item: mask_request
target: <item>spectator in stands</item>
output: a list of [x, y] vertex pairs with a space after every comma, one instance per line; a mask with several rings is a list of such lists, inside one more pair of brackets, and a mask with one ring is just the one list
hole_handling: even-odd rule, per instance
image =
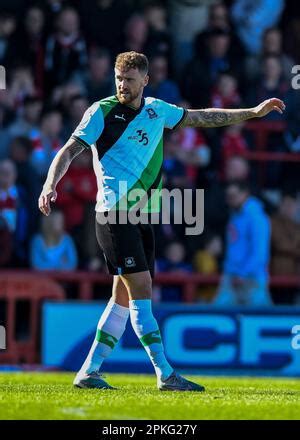
[[[298, 90], [290, 89], [288, 93], [288, 113], [286, 117], [287, 121], [287, 125], [284, 131], [284, 143], [287, 147], [287, 151], [293, 154], [294, 153], [299, 154], [300, 150], [300, 110], [299, 112], [300, 104], [300, 95]], [[286, 162], [283, 166], [283, 172], [282, 179], [289, 188], [294, 188], [300, 191], [300, 183], [299, 174], [300, 166], [299, 162]], [[291, 158], [293, 157], [291, 154]]]
[[66, 175], [61, 180], [59, 183], [58, 190], [57, 205], [61, 208], [64, 213], [66, 229], [74, 233], [76, 229], [81, 228], [84, 222], [84, 217], [85, 205], [90, 202], [94, 202], [97, 191], [97, 186], [95, 176], [92, 167], [92, 156], [90, 151], [84, 151], [73, 160]]
[[83, 71], [87, 65], [87, 51], [85, 39], [83, 37], [80, 32], [80, 23], [77, 11], [71, 7], [65, 7], [59, 14], [56, 21], [56, 30], [54, 34], [50, 35], [46, 42], [45, 62], [45, 66], [47, 77], [47, 84], [50, 89], [57, 85], [68, 81], [75, 73]]
[[40, 130], [32, 131], [31, 134], [31, 139], [33, 147], [31, 158], [31, 162], [37, 172], [41, 177], [45, 176], [52, 161], [56, 153], [61, 147], [63, 143], [61, 138], [62, 124], [62, 116], [60, 112], [54, 109], [48, 110], [43, 114], [41, 121], [41, 126]]
[[50, 216], [42, 218], [41, 232], [33, 237], [30, 249], [30, 261], [31, 267], [37, 270], [75, 270], [77, 266], [77, 253], [72, 238], [64, 231], [64, 218], [62, 212], [57, 210], [53, 210]]
[[[271, 238], [272, 248], [271, 271], [271, 275], [279, 275], [288, 277], [299, 274], [300, 262], [299, 246], [300, 242], [300, 213], [299, 194], [297, 186], [288, 180], [285, 183], [285, 189], [278, 195], [279, 199], [277, 206], [277, 211], [272, 216], [272, 233]], [[281, 287], [280, 289], [272, 288], [272, 295], [276, 304], [286, 304], [299, 303], [300, 293], [299, 289], [286, 287]]]
[[52, 93], [51, 98], [51, 103], [52, 107], [58, 108], [62, 111], [63, 115], [67, 115], [70, 110], [71, 103], [74, 98], [80, 96], [84, 96], [84, 90], [80, 83], [75, 80], [73, 80], [55, 88]]
[[[7, 135], [6, 129], [0, 129], [0, 160], [7, 158], [8, 153], [9, 139]], [[4, 118], [4, 110], [2, 113], [0, 110], [0, 119], [2, 115]]]
[[82, 1], [78, 2], [78, 7], [84, 32], [87, 37], [90, 47], [97, 46], [103, 47], [110, 51], [111, 55], [115, 57], [122, 46], [124, 24], [132, 12], [132, 8], [123, 0], [98, 0], [96, 1]]
[[[297, 213], [299, 207], [297, 201], [297, 193], [290, 191], [285, 193], [284, 193], [277, 213], [272, 216], [272, 228], [271, 241], [272, 247], [271, 270], [271, 275], [276, 275], [295, 276], [299, 275], [300, 269], [300, 224], [296, 221]], [[281, 289], [280, 294], [279, 303], [285, 303], [292, 302], [292, 297], [295, 292], [293, 289]]]
[[289, 104], [287, 118], [287, 126], [284, 134], [286, 143], [289, 151], [293, 152], [298, 153], [300, 152], [300, 114], [299, 110], [300, 106], [300, 97], [298, 92], [291, 89], [290, 88], [289, 92]]
[[11, 109], [18, 114], [22, 112], [27, 98], [37, 96], [37, 91], [35, 87], [33, 74], [29, 65], [19, 65], [11, 71], [10, 77], [8, 83], [8, 88], [5, 90], [3, 100], [6, 106]]
[[205, 107], [209, 107], [211, 91], [220, 73], [231, 71], [238, 79], [241, 74], [242, 65], [241, 61], [234, 58], [230, 53], [231, 38], [229, 32], [221, 29], [212, 29], [207, 36], [207, 47], [202, 48], [201, 52], [196, 54], [192, 61], [188, 64], [185, 70], [181, 81], [184, 98], [190, 102], [193, 108]]
[[[163, 173], [163, 187], [170, 190], [175, 189], [177, 190], [191, 187], [190, 181], [187, 175], [186, 167], [181, 157], [181, 146], [179, 142], [178, 132], [174, 131], [170, 131], [165, 134], [164, 153], [164, 157], [162, 169]], [[172, 241], [180, 241], [184, 239], [184, 230], [185, 226], [181, 221], [180, 224], [175, 223], [176, 213], [182, 209], [180, 199], [175, 197], [170, 206], [170, 220], [169, 224], [165, 224], [162, 220], [159, 225], [155, 225], [156, 245], [156, 254], [162, 257], [164, 254], [165, 243]], [[161, 221], [163, 216], [163, 209], [160, 214]], [[162, 205], [164, 202], [164, 193], [162, 196]]]
[[[219, 271], [219, 260], [221, 256], [223, 247], [222, 240], [219, 236], [209, 231], [204, 233], [204, 237], [202, 239], [202, 243], [201, 248], [196, 251], [193, 258], [193, 266], [196, 272], [197, 273], [205, 275], [218, 275]], [[206, 286], [197, 289], [197, 297], [200, 302], [208, 303], [212, 302], [213, 298], [216, 294], [216, 290], [215, 286], [210, 287]]]
[[180, 77], [183, 67], [193, 58], [193, 44], [195, 36], [200, 32], [204, 30], [207, 26], [209, 14], [209, 7], [213, 4], [217, 2], [217, 0], [208, 0], [204, 1], [194, 0], [185, 1], [179, 0], [170, 0], [170, 30], [172, 39], [173, 57], [173, 67], [178, 77]]
[[77, 81], [78, 80], [82, 87], [90, 103], [113, 94], [115, 90], [113, 74], [111, 63], [111, 57], [109, 52], [105, 49], [99, 48], [95, 48], [90, 52], [88, 69], [82, 74], [78, 75]]
[[[185, 165], [185, 173], [187, 176], [191, 188], [195, 188], [198, 172], [206, 170], [210, 163], [211, 155], [211, 150], [205, 137], [203, 131], [198, 128], [188, 127], [178, 128], [176, 132], [176, 139], [180, 147], [178, 148], [177, 155], [178, 159]], [[189, 107], [187, 104], [184, 104], [185, 109]], [[182, 106], [182, 102], [179, 104]]]
[[144, 16], [139, 14], [133, 14], [128, 20], [125, 25], [124, 32], [124, 40], [123, 44], [122, 51], [129, 51], [133, 50], [148, 55], [147, 44], [149, 28], [148, 24]]
[[79, 123], [84, 113], [89, 105], [89, 101], [85, 96], [81, 95], [76, 95], [70, 98], [70, 104], [67, 109], [64, 120], [63, 124], [62, 139], [68, 139]]
[[26, 262], [26, 257], [28, 234], [28, 197], [24, 189], [16, 184], [17, 178], [17, 173], [15, 164], [9, 159], [0, 160], [0, 215], [5, 221], [9, 230], [13, 237], [14, 245], [13, 263], [16, 265], [22, 265]]
[[211, 99], [211, 107], [222, 108], [228, 108], [237, 107], [241, 105], [241, 98], [238, 89], [238, 85], [237, 81], [235, 77], [227, 73], [222, 73], [218, 78], [212, 90]]
[[[286, 52], [295, 60], [299, 63], [300, 55], [300, 18], [298, 13], [291, 14], [284, 30], [284, 36]], [[289, 6], [294, 4], [295, 8], [296, 8], [297, 12], [299, 11], [297, 3], [293, 2], [289, 2]]]
[[245, 69], [248, 81], [252, 81], [257, 80], [261, 72], [261, 65], [265, 57], [270, 56], [275, 56], [279, 58], [280, 63], [282, 67], [282, 74], [283, 78], [287, 81], [291, 80], [292, 71], [292, 67], [295, 63], [293, 59], [283, 52], [282, 43], [282, 33], [280, 29], [275, 27], [273, 27], [266, 30], [263, 36], [263, 40], [262, 47], [261, 51], [257, 54], [248, 56], [245, 63]]
[[88, 202], [84, 203], [84, 209], [83, 216], [84, 220], [81, 225], [79, 229], [79, 234], [75, 235], [72, 234], [75, 240], [78, 238], [80, 239], [80, 243], [76, 242], [77, 248], [79, 254], [80, 260], [80, 267], [84, 270], [93, 271], [99, 273], [108, 273], [107, 266], [102, 252], [99, 250], [99, 246], [93, 234], [91, 234], [91, 231], [94, 226], [94, 213], [95, 209], [94, 202], [95, 198], [92, 202]]
[[[186, 262], [186, 252], [184, 246], [181, 242], [173, 241], [166, 245], [164, 254], [163, 258], [157, 260], [157, 268], [158, 272], [179, 273], [192, 273], [192, 267], [190, 263]], [[180, 287], [175, 287], [170, 286], [166, 287], [161, 287], [161, 301], [182, 301], [182, 292]]]
[[[6, 135], [4, 142], [10, 144], [13, 138], [20, 136], [30, 137], [31, 133], [35, 130], [38, 130], [40, 119], [41, 114], [43, 106], [41, 99], [36, 97], [27, 97], [24, 102], [24, 107], [22, 115], [18, 116], [15, 121], [10, 124], [5, 131]], [[0, 136], [1, 144], [3, 144], [3, 140]]]
[[176, 83], [168, 78], [168, 62], [166, 57], [162, 55], [156, 55], [150, 59], [149, 68], [149, 82], [144, 91], [144, 95], [153, 97], [161, 99], [166, 101], [172, 104], [178, 104], [181, 99], [180, 92], [178, 87]]
[[228, 9], [223, 1], [218, 1], [218, 2], [211, 5], [209, 11], [209, 15], [208, 20], [207, 27], [212, 28], [218, 28], [230, 30], [231, 26], [229, 14], [229, 10]]
[[71, 3], [67, 1], [69, 0], [46, 0], [44, 3], [43, 7], [45, 11], [46, 18], [47, 32], [48, 33], [52, 30], [51, 27], [55, 21], [58, 15], [68, 3]]
[[0, 268], [7, 267], [12, 263], [13, 247], [13, 236], [8, 226], [6, 221], [2, 215], [0, 213], [0, 250], [1, 248], [0, 257]]
[[27, 9], [24, 19], [24, 23], [18, 34], [18, 39], [16, 51], [16, 56], [18, 60], [22, 60], [23, 63], [31, 66], [33, 72], [36, 89], [40, 96], [44, 93], [44, 65], [45, 29], [45, 15], [43, 9], [37, 5], [33, 5]]
[[15, 16], [9, 13], [6, 13], [2, 11], [0, 17], [0, 64], [8, 68], [13, 66], [16, 60], [14, 58], [14, 47], [16, 43], [15, 33], [16, 29], [16, 20]]
[[165, 6], [161, 3], [153, 2], [146, 5], [144, 11], [144, 15], [149, 27], [149, 53], [148, 51], [150, 57], [156, 55], [161, 55], [169, 58], [171, 54], [171, 41], [168, 28], [167, 21], [167, 11]]
[[246, 163], [241, 158], [243, 154], [247, 152], [248, 148], [246, 139], [243, 134], [243, 130], [244, 124], [240, 123], [232, 126], [225, 127], [224, 131], [221, 137], [221, 166], [220, 173], [223, 180], [225, 177], [225, 172], [227, 165], [227, 161], [232, 157], [234, 158], [233, 165], [231, 164], [229, 168], [229, 173], [236, 161], [238, 166], [242, 166]]
[[210, 228], [223, 238], [224, 237], [229, 214], [228, 211], [228, 207], [226, 201], [225, 187], [229, 182], [237, 180], [249, 180], [250, 176], [250, 167], [248, 161], [242, 157], [238, 156], [233, 156], [228, 159], [224, 165], [225, 166], [224, 177], [222, 181], [222, 175], [217, 175], [217, 177], [210, 182], [208, 188], [205, 188], [205, 202], [204, 206], [205, 214], [205, 224], [210, 226]]
[[233, 156], [226, 162], [225, 173], [225, 180], [228, 184], [228, 182], [237, 180], [246, 181], [249, 179], [250, 175], [250, 168], [249, 163], [247, 160], [240, 156]]
[[[150, 78], [149, 93], [177, 104], [180, 94], [190, 98], [191, 103], [185, 107], [231, 106], [238, 98], [245, 99], [249, 89], [253, 99], [247, 105], [275, 94], [287, 101], [287, 109], [284, 116], [287, 121], [284, 137], [279, 133], [269, 134], [267, 150], [300, 152], [300, 112], [299, 93], [289, 87], [291, 59], [286, 55], [285, 51], [298, 61], [300, 56], [299, 43], [300, 27], [297, 6], [287, 16], [287, 30], [282, 34], [280, 28], [274, 27], [283, 1], [260, 0], [261, 8], [251, 0], [220, 1], [216, 0], [169, 0], [167, 7], [163, 1], [121, 0], [106, 0], [88, 1], [48, 0], [44, 2], [5, 0], [11, 12], [0, 13], [0, 64], [7, 68], [6, 77], [7, 89], [0, 92], [0, 160], [11, 158], [17, 170], [14, 184], [17, 200], [12, 202], [17, 204], [17, 227], [15, 232], [9, 232], [13, 237], [13, 253], [10, 265], [28, 265], [27, 243], [36, 229], [36, 192], [40, 183], [36, 173], [43, 172], [43, 160], [47, 161], [71, 134], [89, 103], [114, 93], [110, 60], [121, 50], [136, 48], [146, 52], [154, 65]], [[228, 208], [225, 202], [225, 183], [233, 179], [247, 179], [256, 169], [240, 156], [248, 145], [255, 150], [255, 143], [244, 137], [243, 127], [237, 125], [219, 130], [201, 130], [189, 127], [178, 130], [165, 139], [164, 186], [185, 188], [190, 187], [205, 188], [205, 224], [210, 225], [217, 235], [223, 236], [228, 217]], [[95, 188], [89, 153], [72, 164], [66, 177], [60, 205], [66, 215], [66, 230], [73, 234], [79, 252], [80, 266], [89, 269], [102, 270], [102, 265], [89, 233], [92, 208], [89, 200]], [[295, 162], [276, 163], [276, 167], [282, 167], [282, 173], [275, 171], [275, 162], [264, 164], [265, 176], [264, 185], [279, 187], [283, 181], [300, 190], [299, 164]], [[158, 225], [159, 256], [164, 256], [166, 242], [183, 240], [183, 225]], [[254, 81], [254, 87], [243, 81], [244, 54], [237, 33], [247, 42], [249, 79]], [[180, 71], [194, 55], [182, 79], [182, 91], [168, 78]], [[59, 108], [59, 113], [54, 112], [41, 122], [41, 112], [50, 108]], [[27, 160], [33, 146], [36, 170]], [[192, 251], [199, 248], [197, 238], [190, 239]], [[228, 13], [232, 3], [234, 12], [235, 27]], [[174, 67], [170, 62], [170, 46], [174, 52]], [[50, 87], [44, 85], [45, 66]], [[166, 91], [161, 85], [172, 82], [172, 87]], [[8, 198], [1, 189], [1, 203]], [[87, 57], [86, 41], [89, 42], [90, 57]], [[259, 50], [252, 51], [259, 38]], [[264, 19], [258, 27], [256, 19]], [[0, 242], [0, 260], [3, 247]], [[242, 5], [250, 6], [248, 11]], [[187, 249], [188, 237], [184, 243]]]
[[64, 214], [66, 229], [72, 236], [75, 242], [78, 253], [80, 267], [90, 270], [104, 270], [103, 260], [99, 254], [99, 249], [96, 242], [90, 232], [91, 222], [93, 218], [94, 206], [94, 202], [97, 191], [97, 185], [94, 173], [92, 169], [92, 156], [89, 151], [85, 151], [75, 158], [68, 171], [59, 184], [60, 186], [58, 193], [57, 204]]
[[[261, 100], [265, 100], [275, 96], [283, 100], [289, 110], [289, 114], [282, 115], [278, 113], [275, 115], [267, 115], [264, 121], [270, 121], [275, 122], [279, 121], [284, 122], [291, 113], [291, 107], [295, 108], [294, 99], [295, 92], [291, 90], [290, 83], [285, 80], [283, 76], [283, 70], [280, 56], [268, 55], [262, 60], [262, 75], [258, 82], [254, 83], [253, 87], [249, 87], [248, 106], [252, 106], [256, 99]], [[284, 163], [278, 161], [276, 162], [268, 162], [265, 167], [265, 181], [264, 185], [268, 188], [278, 188], [280, 182], [283, 178], [282, 174], [284, 169]], [[285, 134], [282, 129], [282, 132], [269, 133], [266, 139], [265, 149], [274, 152], [285, 152], [286, 147], [284, 138]], [[294, 118], [299, 111], [294, 112]]]
[[[258, 82], [254, 86], [250, 91], [248, 100], [250, 107], [256, 100], [261, 101], [268, 99], [274, 96], [276, 96], [280, 99], [284, 100], [288, 107], [287, 97], [287, 93], [289, 89], [289, 84], [283, 79], [282, 72], [282, 66], [281, 61], [279, 57], [274, 55], [268, 55], [263, 59], [262, 66], [262, 76]], [[270, 120], [274, 121], [279, 120], [283, 120], [284, 116], [283, 116], [278, 113], [276, 114], [270, 114], [266, 116], [266, 120]]]
[[35, 213], [36, 209], [36, 203], [41, 187], [39, 183], [39, 176], [38, 174], [30, 162], [30, 160], [32, 149], [32, 145], [30, 141], [27, 137], [15, 137], [12, 142], [9, 149], [9, 155], [11, 160], [13, 160], [16, 167], [17, 174], [17, 178], [16, 182], [17, 186], [24, 188], [26, 192], [30, 196], [28, 199], [29, 225], [29, 232], [31, 233], [35, 231], [37, 226], [37, 217]]
[[175, 131], [169, 133], [165, 136], [164, 151], [164, 156], [163, 165], [162, 169], [164, 174], [164, 186], [170, 189], [175, 188], [185, 188], [189, 187], [189, 184], [184, 165], [180, 158], [180, 146], [178, 142], [178, 135]]
[[3, 153], [1, 155], [3, 158], [8, 156], [8, 152], [9, 146], [12, 141], [15, 137], [21, 136], [26, 137], [30, 137], [33, 131], [37, 130], [40, 122], [40, 118], [42, 110], [42, 102], [40, 98], [36, 97], [27, 97], [24, 102], [23, 112], [5, 129], [0, 132], [0, 141], [1, 149]]
[[245, 182], [238, 181], [229, 183], [226, 192], [227, 202], [232, 210], [227, 228], [227, 232], [226, 249], [223, 272], [223, 277], [214, 304], [221, 307], [240, 306], [267, 306], [271, 305], [271, 300], [268, 289], [268, 268], [270, 249], [270, 229], [269, 220], [260, 202], [250, 194], [249, 185]]
[[262, 0], [258, 2], [253, 2], [253, 0], [237, 0], [232, 4], [231, 15], [237, 29], [237, 32], [248, 53], [257, 54], [261, 51], [263, 35], [266, 29], [276, 25], [279, 20], [284, 7], [284, 0], [276, 0], [276, 3], [272, 0]]
[[218, 1], [212, 4], [209, 9], [209, 13], [207, 25], [203, 32], [200, 33], [196, 36], [194, 44], [196, 52], [201, 53], [205, 44], [207, 36], [212, 29], [221, 29], [225, 31], [230, 33], [232, 43], [230, 47], [230, 53], [240, 57], [244, 57], [244, 50], [241, 42], [236, 33], [235, 29], [232, 24], [230, 18], [229, 13], [229, 9], [223, 1]]

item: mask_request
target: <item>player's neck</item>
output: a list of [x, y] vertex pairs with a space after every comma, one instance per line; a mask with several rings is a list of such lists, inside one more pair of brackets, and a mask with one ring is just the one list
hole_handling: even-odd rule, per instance
[[124, 105], [128, 105], [127, 106], [136, 110], [138, 110], [140, 107], [142, 103], [142, 99], [143, 99], [142, 95], [140, 96], [139, 96], [130, 102]]

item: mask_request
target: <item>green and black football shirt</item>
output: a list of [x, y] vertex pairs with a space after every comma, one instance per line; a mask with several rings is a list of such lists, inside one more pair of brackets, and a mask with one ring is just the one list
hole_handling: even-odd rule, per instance
[[160, 206], [160, 193], [162, 182], [161, 174], [163, 158], [163, 133], [165, 128], [174, 129], [181, 123], [186, 113], [184, 109], [155, 98], [143, 98], [139, 109], [135, 109], [127, 105], [121, 104], [115, 95], [96, 102], [87, 109], [80, 123], [71, 136], [85, 147], [92, 149], [94, 170], [97, 178], [98, 191], [97, 196], [96, 211], [100, 212], [121, 209], [130, 209], [140, 200], [136, 195], [144, 192], [147, 196], [142, 212], [159, 212]]

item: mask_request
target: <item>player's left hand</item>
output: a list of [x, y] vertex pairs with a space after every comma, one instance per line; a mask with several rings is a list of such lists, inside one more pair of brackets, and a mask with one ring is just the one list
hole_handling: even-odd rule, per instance
[[43, 214], [47, 216], [49, 215], [51, 211], [50, 202], [55, 202], [57, 197], [57, 193], [55, 189], [47, 188], [43, 188], [38, 201], [38, 205], [40, 210]]
[[274, 110], [282, 114], [285, 109], [285, 105], [283, 101], [277, 98], [272, 98], [264, 101], [254, 108], [254, 111], [256, 115], [256, 117], [262, 117]]

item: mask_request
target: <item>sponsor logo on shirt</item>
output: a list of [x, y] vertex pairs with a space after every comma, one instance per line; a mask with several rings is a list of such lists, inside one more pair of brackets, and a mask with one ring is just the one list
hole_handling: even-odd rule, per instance
[[128, 140], [136, 140], [143, 145], [148, 145], [149, 141], [148, 134], [142, 130], [136, 130], [137, 136], [130, 136], [129, 135]]

